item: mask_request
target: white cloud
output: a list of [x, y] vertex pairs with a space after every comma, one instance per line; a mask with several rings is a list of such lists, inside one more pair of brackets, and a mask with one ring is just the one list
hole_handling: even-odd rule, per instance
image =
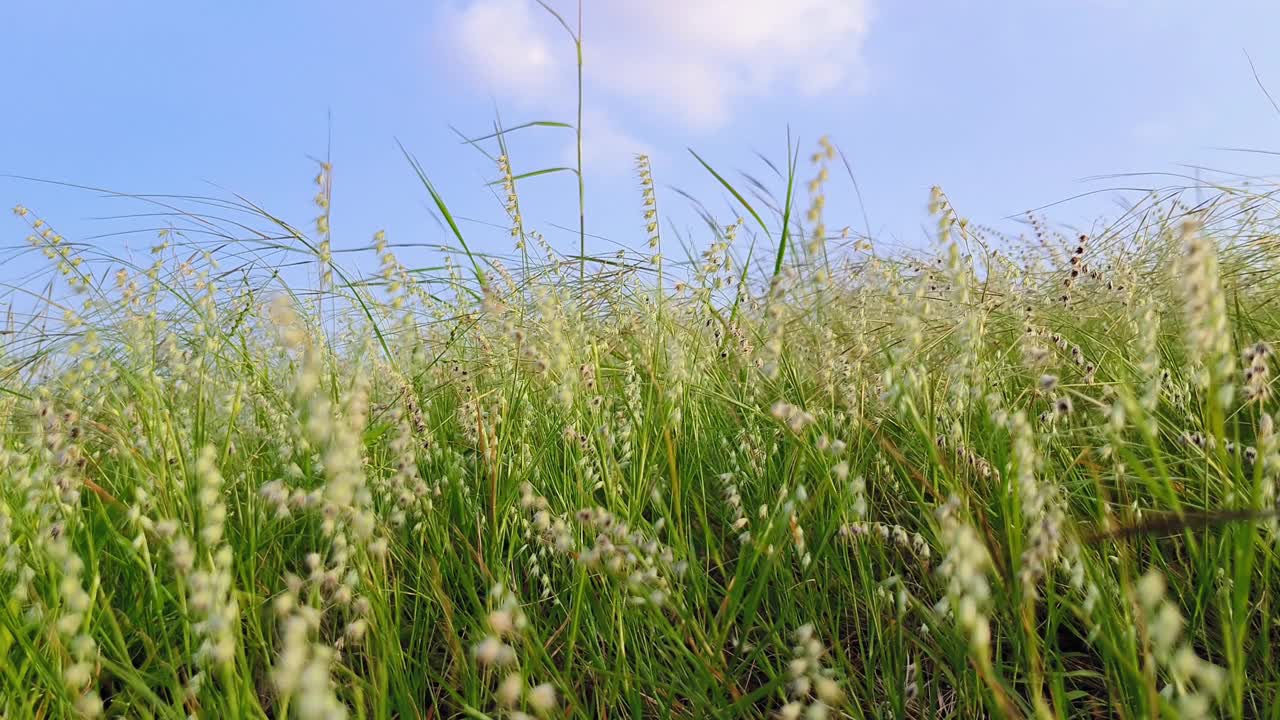
[[593, 75], [603, 83], [620, 74], [626, 78], [614, 86], [619, 92], [637, 100], [651, 99], [661, 110], [675, 113], [690, 125], [711, 129], [724, 124], [740, 101], [794, 91], [809, 96], [838, 89], [841, 83], [860, 74], [859, 56], [867, 28], [869, 10], [867, 0], [650, 0], [638, 3], [617, 3], [598, 31], [609, 40], [594, 50], [601, 62]]
[[[685, 125], [706, 130], [721, 127], [751, 100], [794, 94], [809, 96], [857, 88], [862, 82], [861, 52], [870, 20], [869, 0], [610, 0], [585, 5], [584, 55], [590, 95], [676, 119]], [[527, 104], [563, 100], [572, 85], [572, 50], [562, 28], [532, 0], [466, 0], [441, 26], [458, 63], [483, 84]], [[573, 0], [557, 0], [567, 19], [573, 19]]]
[[446, 61], [451, 65], [457, 61], [488, 91], [500, 96], [534, 97], [552, 90], [559, 78], [563, 48], [554, 44], [541, 25], [545, 11], [528, 0], [475, 0], [462, 7], [447, 11], [440, 25], [440, 38], [449, 46]]

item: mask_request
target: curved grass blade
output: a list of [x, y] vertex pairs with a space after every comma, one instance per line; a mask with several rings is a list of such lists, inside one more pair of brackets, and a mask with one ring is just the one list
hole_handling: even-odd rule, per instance
[[[534, 177], [563, 172], [567, 172], [577, 175], [577, 169], [570, 167], [551, 167], [513, 175], [511, 179], [517, 181]], [[486, 184], [492, 186], [500, 185], [506, 180], [495, 180]]]
[[573, 129], [575, 127], [571, 124], [557, 121], [533, 121], [503, 129], [478, 137], [462, 139], [464, 144], [472, 144], [486, 140], [508, 135], [519, 130], [536, 127], [543, 127]]
[[397, 139], [397, 144], [407, 160], [430, 195], [437, 208], [445, 219], [452, 232], [459, 242], [465, 253], [472, 264], [477, 281], [482, 288], [487, 287], [487, 278], [465, 240], [457, 224], [442, 197], [426, 175], [421, 165], [411, 153]]

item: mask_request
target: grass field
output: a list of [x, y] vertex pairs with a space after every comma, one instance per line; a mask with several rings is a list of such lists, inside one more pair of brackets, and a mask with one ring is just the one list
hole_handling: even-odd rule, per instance
[[469, 251], [461, 231], [446, 265], [414, 269], [381, 234], [364, 253], [378, 273], [336, 259], [329, 240], [330, 167], [319, 167], [315, 222], [296, 228], [241, 200], [173, 200], [149, 264], [135, 265], [61, 238], [55, 220], [18, 206], [15, 217], [56, 278], [37, 292], [35, 313], [11, 315], [0, 374], [0, 715], [10, 718], [395, 718], [1276, 717], [1277, 455], [1270, 370], [1280, 320], [1276, 200], [1263, 189], [1223, 188], [1194, 205], [1177, 189], [1150, 194], [1093, 237], [1064, 237], [1038, 218], [1028, 238], [1008, 238], [964, 220], [939, 189], [931, 198], [937, 245], [922, 254], [882, 253], [869, 238], [826, 230], [823, 186], [836, 150], [825, 142], [795, 165], [777, 218], [738, 195], [742, 218], [720, 218], [692, 263], [668, 256], [652, 171], [641, 157], [635, 222], [647, 226], [651, 247], [604, 258], [556, 252], [523, 219], [510, 163], [498, 158], [513, 245], [501, 257]]

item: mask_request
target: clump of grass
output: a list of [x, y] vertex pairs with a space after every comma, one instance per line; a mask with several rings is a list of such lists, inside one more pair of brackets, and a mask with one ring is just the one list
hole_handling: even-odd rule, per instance
[[[195, 198], [172, 215], [147, 264], [87, 252], [26, 207], [16, 209], [54, 280], [4, 342], [0, 453], [0, 712], [8, 717], [1005, 717], [1265, 715], [1275, 694], [1276, 458], [1270, 366], [1280, 288], [1271, 237], [1280, 219], [1261, 217], [1259, 196], [1234, 188], [1187, 210], [1174, 195], [1147, 199], [1091, 238], [1066, 241], [1038, 220], [1033, 242], [995, 241], [935, 190], [936, 253], [882, 254], [870, 239], [827, 234], [830, 140], [815, 153], [810, 212], [778, 234], [734, 191], [759, 230], [736, 218], [711, 218], [704, 252], [686, 266], [664, 257], [653, 166], [638, 158], [643, 260], [562, 256], [528, 222], [517, 193], [522, 179], [499, 136], [498, 169], [514, 256], [460, 252], [434, 271], [411, 270], [391, 237], [374, 236], [372, 275], [342, 264], [330, 238], [331, 166], [321, 165], [312, 233], [245, 202]], [[758, 274], [749, 254], [775, 236], [808, 240]]]

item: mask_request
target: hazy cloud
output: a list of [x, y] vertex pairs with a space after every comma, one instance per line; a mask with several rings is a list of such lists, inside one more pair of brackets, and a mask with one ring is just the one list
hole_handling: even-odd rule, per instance
[[[869, 0], [630, 0], [585, 6], [584, 52], [589, 92], [597, 98], [626, 104], [630, 108], [649, 106], [654, 112], [703, 130], [721, 127], [748, 102], [788, 92], [807, 96], [858, 89], [863, 80], [861, 53], [870, 21]], [[572, 85], [572, 52], [562, 28], [532, 0], [463, 0], [442, 23], [441, 32], [451, 46], [451, 59], [489, 90], [530, 105], [562, 97]], [[572, 22], [574, 14], [563, 0], [558, 4]]]
[[529, 99], [555, 90], [563, 60], [564, 47], [547, 35], [544, 19], [545, 11], [529, 0], [476, 0], [447, 12], [440, 26], [440, 37], [449, 47], [444, 61], [451, 65], [457, 64], [487, 91], [503, 96]]

